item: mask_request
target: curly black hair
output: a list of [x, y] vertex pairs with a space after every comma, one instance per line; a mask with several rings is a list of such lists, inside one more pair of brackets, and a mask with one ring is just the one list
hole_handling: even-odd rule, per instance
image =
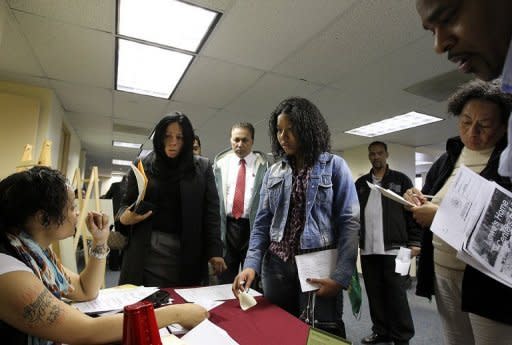
[[66, 177], [57, 170], [45, 167], [33, 167], [31, 169], [13, 174], [0, 181], [0, 232], [4, 233], [9, 232], [18, 232], [24, 228], [29, 218], [39, 211], [42, 211], [42, 225], [47, 227], [51, 224], [62, 225], [66, 217], [65, 209], [68, 202], [68, 193], [69, 187]]
[[499, 107], [501, 120], [502, 124], [507, 124], [510, 113], [512, 110], [512, 95], [501, 92], [501, 80], [495, 80], [491, 82], [487, 82], [479, 80], [474, 80], [460, 86], [456, 91], [448, 100], [448, 113], [454, 116], [459, 116], [467, 102], [474, 100], [484, 100], [495, 104]]
[[301, 152], [304, 156], [304, 163], [308, 166], [313, 166], [322, 152], [330, 152], [331, 148], [330, 143], [330, 132], [327, 123], [317, 107], [311, 102], [305, 98], [293, 97], [282, 101], [271, 114], [269, 122], [269, 133], [273, 154], [275, 158], [283, 157], [285, 153], [278, 141], [277, 134], [277, 119], [279, 115], [283, 113], [289, 116], [291, 123], [292, 121], [293, 130], [299, 142]]

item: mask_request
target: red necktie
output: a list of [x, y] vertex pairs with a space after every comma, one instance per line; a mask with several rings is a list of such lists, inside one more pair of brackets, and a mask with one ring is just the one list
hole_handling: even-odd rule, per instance
[[236, 184], [235, 191], [233, 202], [232, 214], [233, 218], [238, 219], [243, 215], [244, 209], [245, 182], [246, 171], [245, 160], [241, 158], [240, 163]]

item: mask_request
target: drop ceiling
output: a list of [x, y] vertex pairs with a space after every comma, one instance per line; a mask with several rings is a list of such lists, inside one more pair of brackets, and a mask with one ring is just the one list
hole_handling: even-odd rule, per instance
[[[112, 158], [133, 159], [136, 151], [112, 147], [112, 140], [145, 142], [157, 120], [170, 111], [182, 111], [190, 117], [203, 145], [203, 154], [211, 158], [229, 145], [228, 130], [235, 121], [251, 121], [256, 127], [255, 149], [270, 152], [267, 125], [269, 115], [278, 102], [289, 96], [302, 96], [314, 101], [325, 116], [332, 131], [332, 147], [336, 152], [367, 143], [373, 139], [344, 134], [345, 130], [410, 111], [421, 112], [445, 118], [445, 102], [423, 95], [404, 90], [418, 84], [429, 90], [438, 86], [420, 84], [443, 79], [438, 76], [454, 71], [454, 66], [433, 53], [431, 35], [423, 31], [412, 1], [406, 0], [238, 0], [195, 0], [187, 2], [222, 12], [221, 19], [189, 68], [170, 100], [115, 91], [115, 50], [116, 0], [1, 0], [7, 4], [9, 16], [2, 40], [0, 59], [0, 79], [20, 82], [53, 89], [87, 152], [87, 165], [98, 165], [103, 175], [119, 169], [111, 165]], [[416, 147], [424, 152], [456, 133], [453, 119], [383, 136], [375, 139]], [[125, 128], [138, 128], [135, 132]]]

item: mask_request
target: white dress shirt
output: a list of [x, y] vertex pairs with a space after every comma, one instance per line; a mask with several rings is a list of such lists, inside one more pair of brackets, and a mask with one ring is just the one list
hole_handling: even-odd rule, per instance
[[[249, 218], [255, 179], [256, 171], [256, 155], [252, 152], [243, 158], [246, 163], [246, 176], [245, 183], [244, 206], [244, 211], [241, 218]], [[240, 158], [234, 154], [230, 159], [228, 166], [226, 196], [225, 203], [226, 201], [226, 214], [231, 217], [232, 215], [233, 202], [240, 163]]]

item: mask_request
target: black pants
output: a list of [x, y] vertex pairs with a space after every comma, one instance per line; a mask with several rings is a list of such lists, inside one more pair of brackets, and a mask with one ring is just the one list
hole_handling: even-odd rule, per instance
[[[244, 262], [248, 248], [250, 233], [250, 224], [248, 219], [235, 219], [227, 216], [226, 227], [226, 253], [224, 259], [228, 269], [222, 273], [219, 278], [222, 284], [232, 283], [235, 277], [239, 272], [239, 268]], [[252, 288], [256, 287], [254, 282]]]
[[407, 343], [414, 335], [414, 327], [407, 298], [406, 289], [406, 277], [394, 272], [395, 270], [395, 255], [361, 255], [361, 261], [363, 277], [369, 302], [370, 315], [372, 320], [373, 326], [372, 331], [380, 335], [388, 336], [396, 343]]

